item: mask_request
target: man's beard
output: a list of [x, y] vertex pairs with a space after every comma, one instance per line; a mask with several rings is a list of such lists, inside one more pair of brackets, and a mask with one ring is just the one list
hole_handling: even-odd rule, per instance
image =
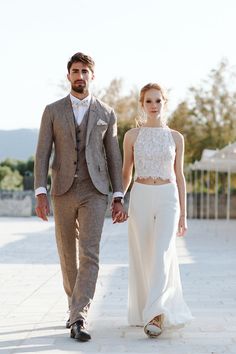
[[83, 94], [87, 91], [85, 86], [76, 86], [72, 85], [72, 90], [78, 93]]

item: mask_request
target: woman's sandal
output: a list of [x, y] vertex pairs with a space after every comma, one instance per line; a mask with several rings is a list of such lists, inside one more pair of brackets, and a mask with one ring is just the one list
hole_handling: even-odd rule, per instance
[[146, 335], [153, 338], [159, 336], [162, 332], [162, 324], [163, 320], [162, 319], [162, 315], [159, 315], [155, 317], [144, 327], [144, 333], [145, 331]]

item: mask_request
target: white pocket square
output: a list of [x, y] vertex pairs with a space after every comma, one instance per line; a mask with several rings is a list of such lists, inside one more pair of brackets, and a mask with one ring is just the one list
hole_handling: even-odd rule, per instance
[[97, 122], [97, 125], [107, 125], [107, 123], [101, 119], [100, 118]]

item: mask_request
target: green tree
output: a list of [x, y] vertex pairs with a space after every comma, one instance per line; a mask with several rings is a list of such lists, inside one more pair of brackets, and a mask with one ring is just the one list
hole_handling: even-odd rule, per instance
[[208, 80], [202, 88], [192, 88], [190, 89], [194, 97], [193, 116], [197, 118], [203, 127], [202, 132], [203, 144], [211, 148], [221, 148], [235, 139], [236, 127], [236, 92], [231, 89], [231, 81], [235, 79], [236, 74], [231, 69], [226, 61], [222, 61], [217, 69], [210, 72]]
[[217, 69], [212, 69], [205, 81], [204, 79], [198, 87], [191, 87], [188, 92], [188, 99], [180, 104], [172, 114], [170, 118], [170, 126], [175, 129], [179, 130], [185, 136], [186, 148], [186, 162], [192, 162], [201, 158], [202, 152], [204, 148], [214, 149], [221, 148], [235, 140], [236, 132], [236, 95], [235, 88], [231, 85], [235, 80], [236, 73], [230, 67], [226, 60], [222, 60]]
[[126, 131], [136, 126], [136, 121], [138, 114], [138, 93], [136, 89], [131, 90], [127, 95], [122, 95], [123, 87], [123, 81], [120, 79], [115, 79], [111, 81], [109, 86], [104, 90], [102, 94], [100, 92], [100, 98], [115, 110], [118, 120], [118, 137], [120, 149], [123, 156], [123, 141]]
[[23, 161], [14, 159], [7, 159], [1, 162], [0, 165], [0, 188], [3, 189], [8, 189], [12, 190], [17, 189], [22, 189], [23, 187], [23, 178], [26, 176], [33, 176], [34, 161], [34, 157], [30, 157], [27, 161]]
[[10, 167], [6, 166], [0, 166], [0, 189], [7, 190], [11, 190], [22, 189], [22, 184], [23, 178], [17, 170], [13, 171], [12, 171]]
[[122, 79], [113, 79], [108, 87], [101, 92], [98, 97], [114, 109], [117, 115], [119, 120], [134, 120], [137, 116], [138, 93], [137, 89], [132, 89], [128, 94], [124, 95], [123, 92], [123, 83]]

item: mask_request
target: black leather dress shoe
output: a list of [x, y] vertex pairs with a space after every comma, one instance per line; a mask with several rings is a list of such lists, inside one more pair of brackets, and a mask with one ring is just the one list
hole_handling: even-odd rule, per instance
[[70, 327], [70, 317], [66, 322], [66, 328], [69, 329]]
[[80, 341], [85, 342], [91, 339], [91, 337], [86, 328], [86, 326], [85, 321], [81, 320], [76, 321], [71, 327], [71, 330], [70, 337], [76, 339]]

